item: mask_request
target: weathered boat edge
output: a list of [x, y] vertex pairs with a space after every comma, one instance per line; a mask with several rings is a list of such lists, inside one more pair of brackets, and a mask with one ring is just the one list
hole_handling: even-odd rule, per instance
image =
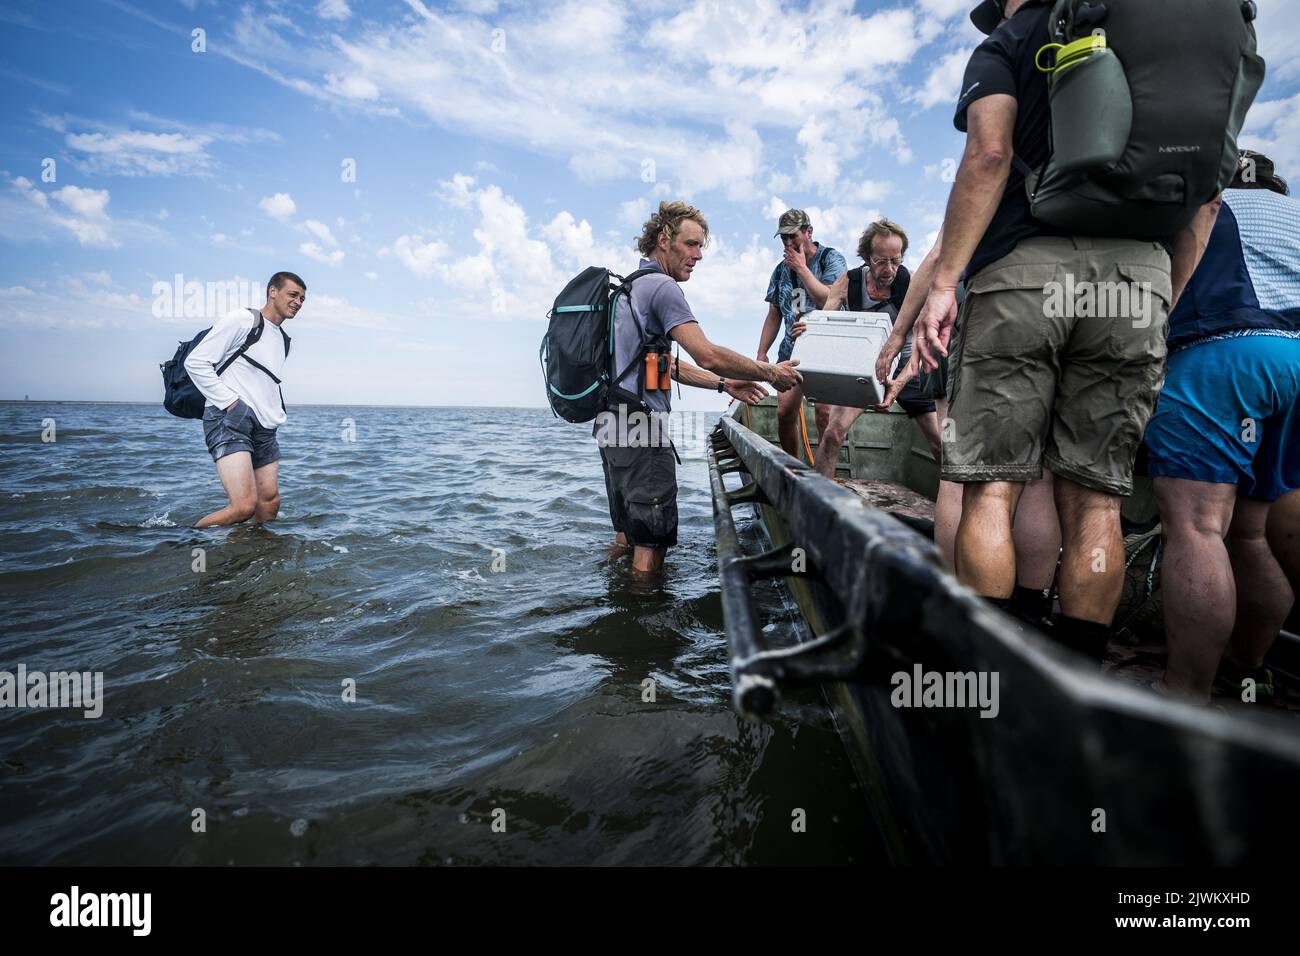
[[[776, 704], [781, 684], [821, 682], [825, 689], [894, 860], [1109, 863], [1243, 863], [1297, 844], [1296, 825], [1280, 796], [1300, 782], [1300, 742], [1263, 714], [1225, 714], [1172, 702], [1088, 670], [1075, 656], [992, 609], [944, 572], [932, 543], [781, 451], [731, 417], [723, 417], [710, 443], [709, 457], [724, 611], [737, 709], [754, 718]], [[1004, 711], [989, 721], [968, 710], [906, 710], [890, 704], [890, 676], [918, 662], [928, 670], [984, 671], [999, 674]], [[746, 584], [755, 576], [783, 577], [810, 625], [812, 642], [776, 651], [762, 647]], [[740, 554], [730, 512], [737, 503], [756, 504], [775, 548], [758, 558]], [[797, 542], [808, 564], [802, 574], [792, 570], [791, 547]], [[738, 491], [728, 491], [722, 475], [737, 472], [746, 480]], [[1178, 794], [1162, 775], [1188, 787]]]

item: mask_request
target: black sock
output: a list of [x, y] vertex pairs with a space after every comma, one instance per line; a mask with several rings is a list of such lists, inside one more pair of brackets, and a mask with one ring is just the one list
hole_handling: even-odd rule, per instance
[[1071, 617], [1062, 614], [1054, 617], [1054, 636], [1063, 644], [1100, 662], [1104, 660], [1107, 647], [1112, 631], [1111, 626]]
[[1013, 613], [1012, 598], [998, 598], [982, 596], [983, 600], [994, 607], [1006, 613]]
[[1037, 622], [1050, 618], [1052, 610], [1052, 598], [1050, 589], [1040, 590], [1016, 585], [1011, 600], [1012, 611], [1022, 617]]

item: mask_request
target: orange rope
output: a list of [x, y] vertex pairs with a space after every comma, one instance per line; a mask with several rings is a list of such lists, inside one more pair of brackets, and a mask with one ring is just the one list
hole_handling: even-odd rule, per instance
[[814, 457], [810, 444], [806, 425], [805, 410], [805, 403], [801, 400], [799, 408], [799, 413], [801, 430], [804, 447], [809, 465], [812, 466], [814, 462]]

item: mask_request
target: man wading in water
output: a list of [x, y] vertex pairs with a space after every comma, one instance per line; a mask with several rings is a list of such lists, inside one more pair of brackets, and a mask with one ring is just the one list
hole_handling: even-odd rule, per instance
[[[672, 339], [685, 349], [703, 368], [679, 359], [670, 363], [670, 376], [681, 383], [725, 393], [752, 405], [762, 400], [767, 391], [758, 382], [769, 382], [779, 391], [790, 389], [802, 381], [792, 362], [770, 363], [752, 361], [707, 339], [686, 300], [680, 284], [689, 280], [709, 235], [707, 222], [699, 210], [683, 202], [661, 202], [659, 209], [645, 224], [636, 244], [642, 256], [638, 269], [654, 271], [634, 281], [630, 297], [619, 297], [614, 320], [615, 368], [628, 368], [631, 359], [640, 355], [644, 343], [638, 325], [644, 330], [644, 341], [666, 356]], [[677, 544], [676, 455], [665, 428], [622, 428], [642, 414], [623, 404], [597, 416], [594, 433], [600, 447], [612, 523], [616, 533], [616, 548], [634, 547], [633, 570], [644, 573], [660, 570], [667, 548]], [[638, 401], [663, 421], [670, 410], [671, 380], [658, 375], [655, 388], [648, 382]], [[636, 396], [639, 389], [636, 367], [642, 363], [632, 363], [632, 371], [614, 385], [622, 392]]]
[[[250, 518], [259, 523], [274, 520], [279, 510], [278, 477], [279, 447], [276, 432], [287, 418], [278, 382], [291, 344], [281, 325], [297, 314], [305, 300], [305, 283], [294, 273], [276, 272], [267, 285], [267, 302], [260, 311], [244, 308], [232, 311], [218, 321], [184, 361], [190, 379], [207, 401], [203, 416], [206, 443], [228, 498], [228, 505], [202, 518], [195, 527], [237, 524]], [[259, 322], [263, 332], [243, 354], [218, 375], [217, 369], [238, 350]]]

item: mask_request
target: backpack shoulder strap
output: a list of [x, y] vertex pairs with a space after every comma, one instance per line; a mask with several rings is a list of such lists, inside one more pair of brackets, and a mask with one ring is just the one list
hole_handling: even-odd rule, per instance
[[[644, 395], [644, 354], [646, 343], [645, 327], [637, 316], [633, 305], [631, 293], [632, 283], [637, 279], [649, 274], [660, 273], [660, 269], [637, 269], [624, 278], [611, 273], [616, 278], [620, 279], [611, 296], [610, 305], [611, 337], [613, 333], [613, 324], [618, 296], [626, 296], [629, 308], [629, 313], [636, 328], [640, 347], [634, 353], [626, 367], [620, 370], [615, 367], [611, 368], [611, 382], [615, 387], [635, 368], [638, 372], [638, 393]], [[611, 338], [611, 366], [615, 354]]]
[[861, 311], [863, 306], [862, 282], [863, 266], [847, 271], [847, 299], [849, 311]]
[[246, 353], [248, 349], [260, 339], [265, 324], [260, 312], [254, 309], [249, 309], [257, 318], [253, 326], [240, 347], [217, 368], [217, 374], [219, 375], [226, 371], [233, 362]]

